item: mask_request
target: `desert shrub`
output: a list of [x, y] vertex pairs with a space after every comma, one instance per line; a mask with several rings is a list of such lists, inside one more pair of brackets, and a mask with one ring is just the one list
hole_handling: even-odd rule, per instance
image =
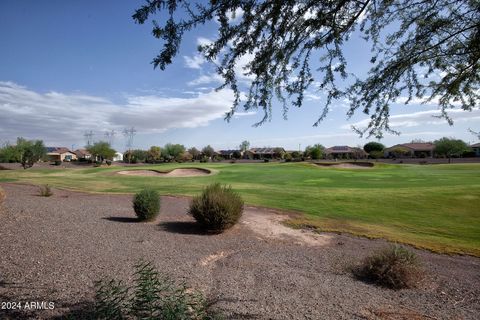
[[53, 193], [49, 185], [48, 184], [46, 185], [39, 186], [39, 195], [43, 197], [49, 197], [53, 195]]
[[105, 161], [108, 166], [109, 166], [113, 163], [112, 162], [111, 160], [107, 160]]
[[392, 245], [383, 249], [364, 259], [362, 263], [353, 269], [354, 275], [358, 278], [365, 281], [374, 283], [388, 288], [397, 289], [414, 287], [421, 278], [422, 272], [420, 264], [416, 255], [404, 247], [396, 245]]
[[150, 262], [140, 262], [135, 267], [135, 272], [133, 275], [133, 283], [129, 285], [121, 281], [111, 280], [106, 280], [95, 282], [95, 319], [196, 319], [194, 320], [221, 319], [220, 315], [210, 314], [207, 308], [207, 304], [206, 300], [201, 293], [190, 289], [184, 284], [178, 284], [171, 280], [166, 276], [158, 272]]
[[62, 161], [58, 160], [56, 160], [55, 162], [54, 160], [54, 165], [58, 166], [62, 164]]
[[243, 210], [244, 203], [240, 195], [234, 192], [231, 187], [222, 185], [217, 182], [206, 187], [201, 194], [193, 198], [190, 204], [189, 212], [204, 229], [210, 232], [219, 233], [233, 226], [241, 217]]
[[264, 159], [265, 164], [266, 163], [270, 162], [270, 160], [268, 159]]
[[135, 194], [133, 201], [133, 207], [135, 212], [137, 216], [141, 221], [153, 219], [159, 213], [160, 207], [160, 201], [159, 194], [156, 190], [152, 189], [143, 189], [143, 190]]

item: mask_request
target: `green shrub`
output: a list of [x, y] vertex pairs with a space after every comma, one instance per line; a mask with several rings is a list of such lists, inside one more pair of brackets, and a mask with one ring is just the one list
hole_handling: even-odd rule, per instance
[[142, 221], [146, 220], [150, 220], [154, 218], [158, 215], [160, 208], [160, 201], [159, 194], [156, 190], [152, 189], [145, 189], [135, 194], [133, 201], [133, 207], [138, 218]]
[[244, 203], [241, 197], [231, 189], [231, 187], [224, 186], [218, 183], [214, 183], [206, 187], [200, 195], [193, 198], [190, 204], [189, 212], [204, 229], [210, 232], [220, 233], [236, 224], [242, 215]]
[[409, 288], [415, 286], [422, 276], [422, 270], [417, 257], [414, 253], [401, 246], [396, 245], [392, 245], [379, 251], [368, 257], [357, 267], [353, 269], [353, 273], [357, 278], [383, 286], [394, 289]]
[[54, 165], [59, 166], [63, 163], [61, 162], [63, 161], [57, 160], [55, 162], [54, 160]]
[[48, 185], [39, 186], [39, 195], [43, 197], [49, 197], [53, 195], [53, 193], [49, 185], [47, 184]]
[[109, 166], [113, 163], [112, 162], [111, 160], [107, 160], [105, 161], [108, 166]]
[[220, 315], [210, 314], [207, 308], [207, 304], [206, 300], [200, 292], [191, 290], [184, 284], [178, 285], [166, 276], [159, 273], [150, 262], [140, 262], [135, 267], [135, 272], [133, 276], [133, 285], [127, 285], [121, 281], [109, 280], [100, 281], [95, 283], [96, 294], [95, 295], [95, 319], [193, 319], [198, 320], [217, 319], [221, 319]]

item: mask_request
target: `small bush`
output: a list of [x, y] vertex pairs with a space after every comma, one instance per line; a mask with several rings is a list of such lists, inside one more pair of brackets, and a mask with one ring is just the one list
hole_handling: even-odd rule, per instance
[[264, 159], [265, 164], [266, 163], [270, 162], [270, 160], [268, 159]]
[[57, 160], [55, 162], [54, 160], [54, 165], [59, 166], [63, 163], [61, 162], [63, 161]]
[[49, 185], [47, 184], [48, 185], [39, 186], [39, 195], [43, 197], [49, 197], [53, 195], [53, 193]]
[[150, 189], [145, 189], [135, 194], [133, 201], [133, 207], [138, 218], [142, 221], [146, 220], [150, 220], [154, 218], [158, 215], [160, 208], [160, 201], [159, 194], [156, 190]]
[[223, 186], [218, 183], [214, 183], [214, 184], [207, 186], [203, 191], [201, 195], [194, 197], [190, 204], [189, 212], [202, 227], [209, 232], [220, 233], [236, 224], [242, 215], [244, 203], [241, 197], [230, 188], [232, 187]]
[[364, 259], [361, 265], [353, 269], [354, 275], [359, 279], [375, 283], [382, 286], [394, 289], [409, 288], [415, 286], [417, 282], [421, 279], [422, 273], [421, 267], [417, 257], [414, 253], [401, 246], [396, 245], [392, 245]]
[[107, 160], [105, 161], [108, 166], [109, 166], [113, 163], [112, 162], [111, 160]]
[[207, 304], [206, 300], [200, 292], [191, 290], [184, 284], [178, 285], [166, 276], [161, 274], [148, 262], [140, 262], [135, 267], [135, 272], [133, 276], [133, 285], [128, 285], [121, 281], [109, 280], [100, 281], [95, 283], [95, 319], [186, 319], [204, 320], [211, 319], [221, 319], [221, 315], [210, 314], [207, 308]]

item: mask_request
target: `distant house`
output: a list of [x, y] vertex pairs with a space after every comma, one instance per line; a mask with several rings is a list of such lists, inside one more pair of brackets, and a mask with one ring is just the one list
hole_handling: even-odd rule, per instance
[[230, 159], [234, 158], [234, 154], [242, 154], [240, 150], [237, 150], [233, 149], [231, 150], [220, 150], [216, 152], [219, 155], [225, 159]]
[[334, 146], [324, 150], [324, 153], [326, 158], [335, 159], [362, 159], [367, 158], [368, 155], [363, 149], [354, 147], [344, 146]]
[[114, 161], [118, 161], [119, 162], [123, 161], [123, 154], [119, 152], [116, 152], [115, 155], [112, 160]]
[[286, 153], [285, 149], [281, 147], [276, 147], [272, 148], [252, 148], [247, 151], [250, 151], [253, 157], [253, 159], [273, 159], [279, 153]]
[[87, 160], [91, 159], [92, 156], [88, 150], [84, 149], [78, 149], [73, 152], [76, 154], [78, 160]]
[[394, 157], [399, 158], [397, 157], [423, 158], [427, 157], [432, 158], [435, 147], [434, 143], [407, 143], [403, 144], [398, 144], [388, 148], [384, 149], [384, 157]]
[[77, 159], [77, 155], [69, 150], [68, 148], [64, 147], [47, 147], [47, 156], [49, 161], [70, 161], [75, 160]]
[[475, 143], [477, 144], [474, 144], [470, 146], [475, 154], [476, 157], [480, 157], [480, 143]]

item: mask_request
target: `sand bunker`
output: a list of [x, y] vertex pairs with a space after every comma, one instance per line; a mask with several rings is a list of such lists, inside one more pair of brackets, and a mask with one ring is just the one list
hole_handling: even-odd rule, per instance
[[290, 218], [286, 215], [277, 214], [264, 209], [251, 208], [247, 207], [244, 212], [240, 222], [262, 237], [278, 240], [283, 240], [289, 243], [293, 242], [300, 245], [317, 246], [324, 246], [330, 243], [332, 235], [320, 234], [308, 230], [298, 229], [294, 229], [286, 226], [282, 223]]
[[187, 177], [200, 176], [204, 176], [212, 174], [211, 170], [200, 168], [184, 168], [180, 169], [176, 169], [166, 172], [159, 171], [155, 170], [127, 170], [116, 172], [121, 175], [140, 176], [148, 176], [171, 177]]
[[327, 167], [338, 168], [360, 169], [368, 169], [374, 167], [374, 163], [368, 162], [343, 162], [339, 163], [316, 163], [316, 165]]

